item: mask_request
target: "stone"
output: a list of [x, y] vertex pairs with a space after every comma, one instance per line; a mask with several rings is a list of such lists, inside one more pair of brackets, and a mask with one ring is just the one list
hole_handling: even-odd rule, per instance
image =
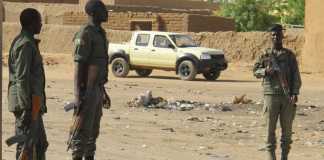
[[176, 131], [172, 128], [163, 128], [162, 130], [167, 131], [174, 132]]
[[187, 121], [201, 122], [205, 122], [197, 117], [190, 117], [186, 119], [188, 120]]

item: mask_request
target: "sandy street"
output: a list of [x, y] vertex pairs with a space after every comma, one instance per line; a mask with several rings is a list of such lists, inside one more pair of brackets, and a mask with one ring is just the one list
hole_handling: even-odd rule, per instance
[[[101, 132], [97, 145], [97, 160], [104, 160], [262, 160], [264, 152], [257, 150], [263, 146], [264, 132], [261, 106], [262, 98], [260, 81], [253, 78], [249, 65], [238, 65], [231, 64], [230, 68], [222, 74], [220, 80], [213, 82], [206, 82], [200, 74], [197, 81], [186, 82], [178, 79], [174, 72], [154, 71], [150, 78], [138, 78], [133, 71], [128, 78], [116, 78], [110, 75], [107, 87], [112, 100], [112, 110], [105, 110], [101, 123]], [[290, 156], [294, 160], [324, 160], [324, 92], [323, 75], [302, 73], [303, 85], [294, 128], [294, 142]], [[56, 55], [53, 60], [45, 59], [48, 64], [46, 68], [47, 83], [48, 113], [44, 116], [45, 124], [50, 144], [47, 155], [49, 160], [69, 160], [71, 156], [66, 151], [65, 142], [67, 138], [68, 128], [71, 123], [71, 113], [64, 113], [63, 106], [65, 102], [72, 100], [73, 96], [72, 65], [66, 57], [60, 58]], [[230, 105], [231, 111], [209, 111], [199, 108], [189, 111], [166, 110], [160, 109], [128, 108], [126, 102], [147, 90], [151, 90], [154, 96], [160, 96], [166, 99], [181, 100], [189, 100], [215, 104], [232, 102], [233, 96], [240, 96], [244, 94], [259, 105]], [[14, 119], [12, 114], [8, 112], [6, 99], [8, 78], [8, 68], [4, 66], [3, 97], [3, 138], [5, 139], [14, 134]], [[3, 160], [14, 160], [15, 147], [9, 148], [3, 144]], [[60, 60], [58, 64], [53, 62]]]

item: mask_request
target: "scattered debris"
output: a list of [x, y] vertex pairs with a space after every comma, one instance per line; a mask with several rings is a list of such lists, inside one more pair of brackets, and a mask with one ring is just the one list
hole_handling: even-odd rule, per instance
[[197, 133], [196, 136], [201, 137], [205, 136], [204, 135], [200, 133]]
[[193, 101], [183, 100], [167, 100], [161, 97], [153, 97], [151, 91], [147, 91], [143, 94], [141, 94], [135, 98], [134, 97], [131, 101], [127, 102], [127, 106], [130, 107], [141, 107], [159, 109], [166, 109], [184, 111], [189, 111], [198, 108], [204, 109], [212, 112], [216, 111], [227, 112], [232, 111], [231, 105], [233, 105], [229, 103], [213, 104], [212, 104]]
[[176, 131], [172, 128], [163, 128], [162, 130], [173, 132], [174, 132]]
[[119, 120], [122, 118], [120, 117], [115, 117], [112, 119]]
[[236, 96], [234, 96], [233, 100], [233, 104], [250, 104], [254, 102], [252, 100], [247, 98], [246, 94], [243, 95], [238, 97]]
[[197, 117], [190, 117], [186, 119], [189, 121], [200, 122], [205, 122]]
[[302, 112], [296, 114], [299, 116], [307, 116], [307, 114]]
[[125, 84], [126, 86], [131, 87], [137, 87], [139, 85], [134, 83], [128, 83], [130, 84]]
[[228, 106], [222, 106], [221, 109], [222, 112], [228, 112], [233, 110]]

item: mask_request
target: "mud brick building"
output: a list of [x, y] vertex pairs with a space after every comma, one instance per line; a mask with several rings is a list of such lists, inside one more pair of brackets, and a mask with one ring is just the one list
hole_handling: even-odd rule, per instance
[[[229, 31], [235, 30], [234, 20], [221, 17], [212, 16], [212, 11], [218, 8], [218, 4], [211, 4], [203, 1], [185, 0], [101, 0], [106, 4], [107, 8], [110, 12], [109, 17], [109, 23], [104, 25], [106, 29], [121, 30], [153, 30], [179, 32], [206, 32]], [[8, 2], [23, 2], [26, 6], [20, 6], [21, 9], [31, 5], [29, 2], [34, 2], [45, 3], [43, 7], [38, 8], [44, 18], [44, 24], [80, 25], [86, 23], [86, 16], [83, 12], [84, 5], [89, 0], [5, 0]], [[6, 11], [6, 18], [8, 22], [17, 22], [20, 10], [16, 9], [12, 12], [10, 9]], [[70, 4], [68, 7], [64, 6], [60, 6], [60, 4]], [[14, 3], [12, 4], [6, 4], [16, 8]]]
[[[195, 14], [176, 12], [135, 12], [127, 11], [129, 12], [119, 11], [113, 11], [109, 13], [109, 22], [106, 24], [104, 24], [105, 28], [116, 30], [156, 30], [160, 31], [181, 32], [202, 32], [231, 31], [235, 29], [233, 20], [221, 17]], [[86, 23], [86, 15], [82, 12], [68, 12], [64, 14], [63, 20], [63, 24], [68, 25], [80, 25]]]

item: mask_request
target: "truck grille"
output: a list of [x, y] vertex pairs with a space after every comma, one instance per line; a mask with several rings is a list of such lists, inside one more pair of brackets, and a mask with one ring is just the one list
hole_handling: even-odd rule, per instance
[[224, 55], [211, 55], [212, 59], [216, 59], [220, 60], [225, 59]]

